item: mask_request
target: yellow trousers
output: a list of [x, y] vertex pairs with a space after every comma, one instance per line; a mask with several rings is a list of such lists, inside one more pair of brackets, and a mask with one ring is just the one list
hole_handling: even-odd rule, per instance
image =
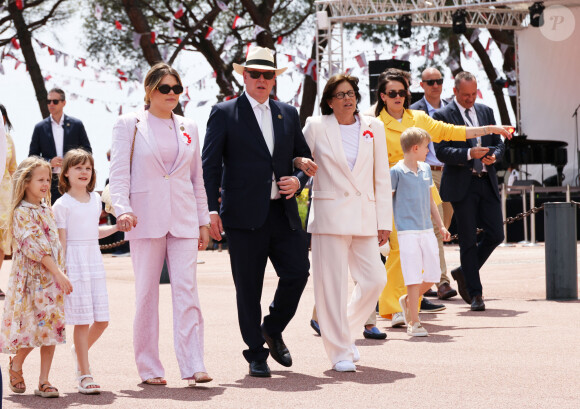
[[[379, 315], [384, 318], [391, 319], [393, 314], [399, 312], [403, 312], [399, 303], [399, 298], [403, 295], [407, 293], [407, 289], [405, 285], [401, 267], [399, 245], [394, 220], [393, 223], [393, 230], [389, 236], [390, 252], [386, 261], [385, 265], [387, 277], [387, 283], [380, 296], [379, 301]], [[422, 299], [422, 296], [419, 301], [419, 306]]]

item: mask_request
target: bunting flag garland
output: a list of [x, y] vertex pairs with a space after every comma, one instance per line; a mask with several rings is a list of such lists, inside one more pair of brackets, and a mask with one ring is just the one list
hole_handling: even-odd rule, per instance
[[235, 45], [237, 41], [235, 37], [236, 36], [230, 35], [225, 39], [223, 46], [224, 50], [226, 50], [226, 51], [230, 49]]
[[395, 54], [396, 54], [399, 47], [399, 45], [395, 44], [392, 49], [392, 55], [395, 56]]
[[309, 58], [304, 69], [304, 72], [306, 76], [311, 76], [314, 81], [318, 80], [317, 79], [316, 72], [316, 61], [313, 59]]
[[299, 48], [295, 51], [297, 51], [297, 56], [302, 60], [308, 60], [308, 57], [304, 54], [303, 54]]
[[251, 44], [253, 43], [249, 42], [246, 44], [245, 59], [247, 59], [248, 54], [250, 50], [251, 46]]
[[426, 51], [426, 45], [422, 45], [420, 55], [423, 56], [425, 55]]
[[233, 22], [232, 27], [232, 29], [237, 29], [240, 25], [244, 23], [244, 20], [238, 15], [236, 15]]
[[433, 44], [433, 53], [438, 55], [440, 54], [439, 43], [438, 45], [438, 40], [436, 40]]
[[258, 25], [255, 25], [253, 34], [254, 38], [257, 38], [258, 35], [263, 32], [267, 30], [266, 29]]
[[506, 44], [501, 44], [500, 47], [502, 54], [503, 55], [505, 55], [505, 53], [507, 50], [509, 46]]
[[290, 54], [284, 54], [287, 56], [288, 60], [288, 62], [292, 62], [294, 57]]
[[279, 45], [287, 44], [286, 43], [286, 39], [284, 37], [280, 36], [278, 36], [277, 39], [276, 43]]
[[364, 52], [360, 54], [355, 56], [355, 58], [359, 66], [359, 67], [363, 68], [367, 66], [367, 63], [366, 58]]
[[222, 1], [220, 1], [218, 0], [216, 3], [219, 8], [223, 11], [227, 11], [229, 10], [228, 5], [227, 5]]
[[154, 44], [155, 42], [156, 36], [156, 32], [154, 31], [153, 30], [150, 34], [150, 40], [151, 44]]
[[361, 38], [363, 34], [360, 30], [356, 35], [355, 38], [357, 40]]
[[132, 44], [134, 49], [138, 49], [140, 46], [140, 42], [142, 34], [134, 32], [133, 33], [133, 39]]
[[15, 3], [16, 6], [19, 10], [23, 10], [24, 6], [24, 0], [16, 0]]
[[183, 17], [184, 13], [184, 8], [183, 3], [181, 3], [178, 10], [174, 13], [174, 17], [177, 21], [178, 20], [182, 17]]
[[17, 37], [13, 37], [10, 41], [11, 41], [11, 43], [14, 48], [14, 49], [18, 50], [20, 49], [20, 45], [17, 39], [15, 38]]
[[5, 75], [4, 67], [3, 66], [1, 62], [0, 63], [0, 73], [1, 75]]
[[208, 29], [206, 33], [204, 38], [207, 40], [210, 40], [213, 36], [215, 34], [215, 30], [210, 26], [208, 26]]
[[471, 43], [474, 43], [478, 38], [481, 31], [479, 28], [477, 28], [473, 30], [472, 34], [469, 39], [470, 44]]
[[94, 17], [98, 20], [100, 21], [102, 19], [103, 9], [101, 5], [97, 3], [96, 5], [95, 3]]
[[490, 46], [492, 42], [493, 41], [491, 37], [488, 40], [487, 44], [485, 48], [485, 51], [488, 52], [490, 48]]
[[123, 27], [121, 23], [117, 20], [115, 20], [115, 28], [118, 30], [123, 30]]
[[477, 94], [478, 98], [483, 99], [482, 93], [481, 93], [480, 89], [477, 89]]

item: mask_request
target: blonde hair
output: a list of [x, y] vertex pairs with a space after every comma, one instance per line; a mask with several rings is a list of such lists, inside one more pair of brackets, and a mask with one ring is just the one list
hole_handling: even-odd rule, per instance
[[416, 127], [407, 128], [401, 135], [400, 141], [403, 152], [406, 153], [410, 151], [412, 147], [419, 144], [424, 141], [431, 142], [431, 139], [429, 133], [423, 129]]
[[[47, 169], [50, 175], [53, 173], [49, 162], [37, 156], [31, 156], [22, 161], [13, 175], [12, 180], [13, 185], [12, 192], [12, 198], [9, 221], [11, 227], [14, 212], [24, 198], [27, 186], [31, 180], [33, 171], [40, 166]], [[50, 206], [50, 190], [47, 196], [44, 200]]]
[[88, 193], [92, 192], [94, 190], [96, 182], [96, 174], [94, 166], [94, 159], [91, 154], [83, 149], [72, 149], [66, 153], [63, 160], [62, 167], [59, 178], [58, 187], [60, 193], [63, 194], [71, 188], [70, 182], [67, 176], [64, 175], [69, 171], [69, 169], [80, 164], [83, 164], [88, 161], [92, 167], [91, 178], [86, 188]]
[[161, 62], [151, 67], [151, 68], [146, 75], [144, 82], [145, 91], [145, 95], [144, 99], [146, 104], [149, 105], [151, 100], [151, 93], [157, 88], [159, 84], [166, 75], [172, 75], [177, 81], [179, 85], [183, 86], [181, 79], [177, 71], [169, 65], [165, 63]]

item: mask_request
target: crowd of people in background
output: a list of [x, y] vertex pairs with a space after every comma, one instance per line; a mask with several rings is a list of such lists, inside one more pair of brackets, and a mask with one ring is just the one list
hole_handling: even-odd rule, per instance
[[[159, 277], [166, 261], [172, 287], [174, 342], [181, 378], [191, 385], [213, 381], [204, 366], [204, 327], [196, 275], [198, 251], [207, 249], [210, 237], [217, 243], [227, 236], [239, 321], [250, 377], [271, 377], [268, 356], [287, 368], [294, 362], [282, 334], [294, 315], [311, 271], [313, 276], [315, 309], [311, 325], [320, 335], [334, 371], [355, 373], [360, 354], [354, 342], [361, 328], [365, 338], [384, 339], [388, 336], [376, 327], [376, 314], [391, 320], [391, 327], [406, 326], [409, 337], [429, 336], [418, 313], [443, 311], [446, 305], [430, 303], [423, 295], [445, 300], [457, 295], [448, 276], [443, 247], [454, 212], [459, 236], [461, 266], [451, 271], [461, 296], [474, 312], [486, 310], [479, 270], [503, 238], [498, 184], [494, 164], [504, 152], [502, 137], [510, 138], [509, 127], [495, 125], [492, 109], [476, 102], [477, 81], [470, 72], [456, 75], [453, 100], [441, 99], [442, 75], [432, 67], [421, 73], [425, 97], [411, 106], [410, 74], [391, 68], [378, 77], [377, 104], [364, 114], [359, 111], [360, 95], [357, 78], [346, 74], [333, 75], [326, 84], [320, 102], [321, 115], [309, 118], [303, 130], [295, 108], [270, 97], [278, 75], [283, 73], [269, 48], [253, 47], [242, 64], [233, 64], [234, 71], [244, 78], [245, 91], [240, 97], [213, 106], [201, 149], [196, 122], [174, 113], [184, 88], [178, 71], [163, 62], [152, 66], [144, 80], [146, 110], [120, 116], [113, 129], [108, 190], [114, 223], [98, 227], [103, 205], [95, 187], [96, 177], [90, 142], [82, 122], [65, 114], [66, 92], [55, 87], [48, 94], [49, 116], [35, 126], [27, 159], [17, 166], [8, 115], [2, 104], [2, 163], [6, 165], [0, 185], [0, 266], [5, 255], [13, 255], [0, 332], [0, 350], [11, 355], [9, 362], [9, 386], [15, 394], [27, 391], [22, 369], [26, 357], [35, 347], [40, 349], [41, 362], [36, 396], [59, 397], [59, 392], [48, 380], [55, 346], [66, 342], [65, 324], [74, 325], [71, 350], [80, 394], [97, 394], [102, 392], [91, 371], [88, 352], [108, 326], [110, 318], [104, 265], [97, 240], [120, 233], [130, 243], [136, 298], [133, 339], [136, 366], [143, 384], [167, 385], [159, 350]], [[279, 280], [268, 314], [262, 318], [261, 296], [267, 260], [271, 260]], [[300, 220], [296, 198], [311, 178], [308, 238]], [[391, 247], [385, 264], [381, 259], [379, 246]], [[480, 225], [486, 229], [478, 241], [475, 231]], [[349, 271], [355, 287], [349, 296]]]

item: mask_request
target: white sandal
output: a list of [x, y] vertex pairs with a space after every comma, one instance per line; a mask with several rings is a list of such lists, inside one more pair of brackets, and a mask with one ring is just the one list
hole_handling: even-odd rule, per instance
[[[78, 377], [79, 384], [78, 385], [78, 392], [82, 394], [100, 394], [101, 390], [99, 385], [93, 381], [94, 382], [90, 382], [86, 383], [83, 387], [82, 381], [87, 378], [93, 378], [91, 374], [85, 374], [87, 375], [82, 375]], [[98, 388], [87, 388], [90, 386], [96, 386], [94, 385], [99, 386]]]

